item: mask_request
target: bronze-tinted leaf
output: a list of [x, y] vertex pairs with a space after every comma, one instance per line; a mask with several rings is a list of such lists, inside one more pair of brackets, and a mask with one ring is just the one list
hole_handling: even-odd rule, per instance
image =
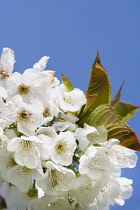
[[108, 126], [106, 127], [108, 131], [108, 139], [113, 138], [115, 138], [119, 140], [120, 141], [120, 145], [125, 147], [136, 151], [140, 151], [140, 142], [137, 137], [135, 133], [126, 123], [122, 121], [118, 121], [117, 123], [112, 125], [113, 126]]
[[126, 122], [132, 118], [136, 113], [140, 107], [139, 106], [135, 106], [131, 104], [125, 102], [119, 101], [115, 107], [115, 110], [118, 115], [120, 115], [123, 121]]
[[95, 110], [94, 109], [90, 115], [88, 115], [84, 116], [84, 118], [80, 120], [80, 125], [83, 125], [84, 123], [88, 123], [87, 124], [94, 127], [103, 126], [108, 130], [108, 139], [113, 138], [115, 138], [119, 140], [121, 145], [125, 147], [129, 148], [136, 151], [140, 151], [140, 143], [135, 133], [126, 123], [121, 120], [120, 119], [114, 109], [109, 105], [100, 105]]
[[62, 73], [62, 84], [66, 87], [66, 91], [69, 92], [73, 90], [74, 89], [71, 83], [67, 77]]
[[109, 79], [107, 74], [106, 71], [101, 64], [99, 54], [99, 52], [97, 52], [97, 55], [94, 63], [91, 70], [91, 74], [89, 83], [87, 91], [88, 95], [94, 95], [96, 94], [97, 96], [93, 104], [92, 105], [92, 110], [96, 108], [98, 106], [102, 104], [108, 104], [110, 101], [110, 88], [111, 90]]

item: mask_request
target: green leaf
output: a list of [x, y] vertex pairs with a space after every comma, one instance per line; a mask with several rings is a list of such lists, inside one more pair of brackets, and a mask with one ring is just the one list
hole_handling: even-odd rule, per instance
[[83, 125], [84, 123], [88, 123], [87, 124], [94, 127], [103, 126], [108, 130], [108, 139], [113, 138], [115, 138], [119, 140], [121, 145], [128, 148], [132, 149], [136, 151], [140, 151], [140, 143], [135, 133], [126, 123], [119, 119], [116, 112], [115, 111], [111, 106], [106, 104], [107, 105], [102, 105], [98, 106], [95, 110], [94, 109], [90, 115], [86, 115], [84, 118], [79, 121], [80, 125]]
[[101, 105], [96, 108], [96, 109], [91, 112], [91, 114], [87, 115], [83, 118], [82, 117], [81, 122], [86, 123], [90, 125], [95, 127], [100, 126], [111, 125], [117, 121], [117, 119], [118, 119], [116, 114], [113, 109], [110, 105]]
[[115, 107], [115, 110], [118, 115], [120, 115], [123, 121], [126, 122], [132, 118], [136, 113], [140, 107], [139, 106], [135, 106], [131, 104], [125, 102], [119, 101]]
[[121, 96], [121, 92], [124, 84], [124, 82], [123, 82], [120, 88], [113, 99], [111, 100], [110, 105], [113, 107], [117, 106], [116, 105], [119, 101]]
[[66, 91], [69, 92], [73, 90], [74, 89], [71, 83], [67, 77], [62, 73], [62, 84], [66, 87]]
[[[97, 95], [95, 100], [93, 102], [91, 107], [90, 107], [92, 110], [96, 108], [98, 106], [102, 104], [108, 104], [110, 101], [110, 88], [111, 90], [109, 79], [107, 74], [106, 71], [101, 64], [99, 54], [99, 52], [97, 52], [97, 57], [96, 55], [95, 61], [93, 65], [91, 70], [91, 74], [89, 83], [87, 91], [87, 94], [91, 96]], [[88, 100], [87, 102], [87, 107], [88, 105]]]

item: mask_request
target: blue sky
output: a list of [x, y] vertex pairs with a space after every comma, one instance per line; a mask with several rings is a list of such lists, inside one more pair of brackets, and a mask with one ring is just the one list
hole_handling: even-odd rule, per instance
[[[132, 103], [136, 105], [140, 105], [140, 46], [140, 2], [137, 0], [132, 1], [124, 0], [120, 0], [114, 1], [110, 0], [106, 1], [101, 0], [97, 1], [93, 0], [84, 1], [80, 0], [71, 1], [61, 0], [34, 0], [22, 1], [14, 0], [10, 1], [6, 0], [2, 0], [0, 7], [0, 48], [9, 47], [15, 51], [16, 58], [15, 71], [23, 72], [25, 69], [30, 67], [43, 56], [46, 55], [51, 57], [48, 64], [47, 69], [51, 69], [56, 71], [56, 75], [60, 78], [62, 71], [70, 79], [74, 86], [84, 90], [87, 88], [90, 70], [96, 54], [97, 49], [100, 51], [101, 60], [109, 75], [112, 85], [112, 94], [114, 95], [124, 80], [125, 83], [122, 96], [122, 100]], [[110, 208], [113, 210], [119, 209], [123, 210], [140, 209], [139, 205], [140, 193], [140, 162], [138, 162], [136, 169], [123, 170], [123, 175], [134, 180], [134, 189], [133, 196], [127, 201], [125, 206], [121, 207], [115, 206]], [[140, 139], [140, 110], [136, 117], [128, 123], [136, 132]]]

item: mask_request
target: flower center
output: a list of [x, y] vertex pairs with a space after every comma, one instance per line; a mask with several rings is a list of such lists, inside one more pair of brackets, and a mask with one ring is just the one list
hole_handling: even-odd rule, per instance
[[87, 136], [87, 139], [90, 141], [94, 141], [98, 139], [99, 135], [97, 132], [91, 132], [93, 133], [89, 133]]
[[43, 114], [44, 117], [49, 117], [50, 115], [49, 109], [47, 108], [45, 108]]
[[6, 100], [3, 96], [2, 99], [3, 103], [6, 103]]
[[72, 97], [68, 96], [67, 95], [64, 99], [66, 103], [73, 105], [74, 105], [74, 99], [73, 101]]
[[24, 84], [20, 84], [22, 85], [19, 85], [17, 92], [20, 94], [25, 94], [29, 93], [30, 89], [30, 87]]
[[33, 147], [34, 146], [32, 141], [24, 140], [20, 142], [22, 143], [21, 144], [24, 149], [26, 149], [30, 148], [30, 150], [32, 146]]
[[59, 156], [60, 155], [65, 153], [67, 149], [66, 146], [66, 142], [63, 142], [61, 141], [57, 143], [55, 147], [55, 149]]
[[58, 177], [58, 172], [55, 168], [54, 170], [51, 170], [51, 177], [52, 187], [55, 187], [58, 183], [58, 179], [57, 181]]
[[23, 110], [18, 114], [18, 118], [19, 120], [28, 121], [32, 114], [25, 110]]
[[0, 69], [0, 79], [6, 79], [4, 78], [9, 77], [8, 71], [7, 71], [4, 69]]
[[53, 170], [52, 170], [48, 173], [50, 173], [49, 177], [50, 175], [50, 179], [52, 187], [54, 187], [59, 184], [59, 180], [63, 180], [63, 176], [60, 172], [55, 169]]

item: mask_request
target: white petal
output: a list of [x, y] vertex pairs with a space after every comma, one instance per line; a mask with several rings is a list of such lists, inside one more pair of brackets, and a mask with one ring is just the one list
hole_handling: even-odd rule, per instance
[[1, 57], [1, 63], [4, 68], [8, 69], [9, 74], [11, 74], [13, 70], [13, 65], [15, 62], [14, 55], [14, 51], [9, 48], [3, 48], [3, 51]]
[[23, 192], [28, 191], [32, 176], [32, 170], [25, 168], [27, 167], [22, 167], [17, 165], [15, 166], [11, 169], [9, 170], [7, 175], [8, 179], [9, 182], [17, 186], [18, 189]]
[[44, 70], [46, 67], [46, 65], [50, 57], [45, 56], [41, 58], [38, 62], [37, 64], [36, 62], [33, 66], [33, 70], [34, 69]]

